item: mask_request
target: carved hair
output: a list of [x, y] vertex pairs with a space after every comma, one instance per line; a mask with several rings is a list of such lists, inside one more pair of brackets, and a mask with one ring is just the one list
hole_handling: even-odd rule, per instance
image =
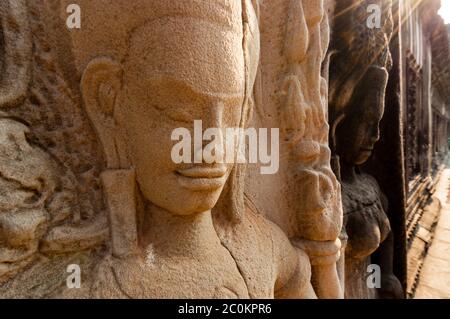
[[[367, 20], [370, 16], [367, 12], [367, 5], [355, 5], [360, 0], [343, 0], [336, 3], [334, 22], [334, 30], [333, 40], [330, 47], [331, 56], [330, 85], [330, 90], [329, 94], [330, 102], [331, 123], [344, 112], [350, 100], [356, 86], [371, 66], [378, 66], [390, 70], [392, 61], [389, 49], [389, 44], [393, 30], [392, 29], [392, 23], [391, 0], [371, 0], [367, 2], [379, 5], [382, 9], [381, 15], [382, 19], [382, 24], [380, 28], [369, 28], [367, 25]], [[367, 41], [367, 39], [374, 39], [374, 41]]]
[[[259, 5], [260, 1], [256, 0], [249, 1], [247, 0], [242, 0], [243, 16], [243, 44], [245, 68], [246, 71], [245, 96], [242, 109], [240, 127], [246, 127], [250, 118], [254, 106], [253, 91], [253, 87], [255, 80], [259, 63], [259, 30], [251, 30], [259, 25], [251, 26], [251, 19], [256, 17], [256, 21], [258, 20], [259, 10]], [[245, 212], [246, 208], [245, 192], [244, 191], [246, 171], [246, 164], [235, 164], [232, 170], [224, 190], [214, 211], [218, 214], [228, 216], [231, 222], [239, 222]], [[258, 52], [251, 52], [252, 44], [257, 42]], [[256, 57], [256, 61], [251, 60]]]

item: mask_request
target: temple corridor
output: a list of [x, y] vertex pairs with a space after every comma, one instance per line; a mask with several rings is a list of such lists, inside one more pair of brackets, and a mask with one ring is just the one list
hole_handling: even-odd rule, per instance
[[417, 282], [417, 286], [414, 298], [418, 299], [439, 298], [450, 298], [450, 164], [447, 159], [447, 164], [439, 180], [434, 197], [438, 199], [442, 206], [440, 210], [440, 215], [434, 233], [434, 237], [426, 254], [420, 274]]

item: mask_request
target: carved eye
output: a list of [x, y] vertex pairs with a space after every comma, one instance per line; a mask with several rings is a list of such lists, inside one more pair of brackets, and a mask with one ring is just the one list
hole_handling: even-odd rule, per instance
[[187, 123], [193, 123], [195, 119], [199, 119], [199, 117], [196, 118], [194, 114], [195, 114], [195, 112], [191, 113], [186, 108], [173, 106], [164, 110], [164, 113], [170, 118], [175, 121]]
[[199, 97], [189, 91], [185, 93], [185, 90], [173, 90], [173, 86], [168, 85], [164, 87], [159, 87], [159, 89], [152, 93], [150, 99], [152, 102], [150, 106], [161, 112], [162, 117], [167, 117], [174, 121], [192, 124], [194, 120], [203, 118], [202, 117], [203, 106], [205, 102]]

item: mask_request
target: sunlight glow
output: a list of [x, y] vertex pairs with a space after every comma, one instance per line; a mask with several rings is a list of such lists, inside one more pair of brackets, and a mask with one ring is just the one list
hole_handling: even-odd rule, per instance
[[446, 24], [450, 23], [450, 0], [441, 0], [441, 8], [438, 13], [444, 20]]

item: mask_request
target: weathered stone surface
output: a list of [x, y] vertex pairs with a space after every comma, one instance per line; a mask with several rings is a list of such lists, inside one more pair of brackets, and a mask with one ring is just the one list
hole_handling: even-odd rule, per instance
[[342, 212], [340, 196], [340, 187], [330, 165], [330, 152], [328, 144], [327, 103], [327, 83], [321, 72], [322, 63], [325, 58], [329, 40], [328, 18], [324, 2], [279, 0], [261, 4], [260, 12], [261, 44], [261, 61], [255, 89], [255, 109], [251, 123], [256, 127], [280, 128], [280, 172], [275, 175], [258, 176], [257, 167], [250, 168], [247, 180], [246, 194], [258, 211], [279, 225], [291, 239], [294, 244], [307, 252], [311, 260], [314, 289], [319, 297], [336, 298], [342, 296], [342, 289], [338, 279], [336, 267], [340, 244], [338, 237], [342, 224]]
[[[344, 238], [348, 237], [347, 245], [345, 249], [345, 265], [346, 273], [345, 288], [347, 298], [373, 298], [377, 296], [377, 290], [369, 288], [366, 282], [368, 266], [372, 263], [370, 257], [378, 249], [381, 256], [380, 264], [382, 272], [382, 281], [380, 293], [387, 297], [402, 297], [402, 289], [400, 283], [392, 272], [393, 248], [393, 240], [388, 217], [385, 212], [388, 204], [376, 180], [371, 176], [363, 172], [359, 167], [369, 159], [376, 143], [379, 139], [379, 125], [383, 115], [385, 106], [385, 94], [388, 78], [388, 72], [392, 63], [389, 45], [393, 27], [391, 8], [391, 1], [365, 1], [361, 3], [354, 1], [340, 1], [336, 4], [334, 21], [335, 35], [330, 49], [332, 53], [330, 75], [330, 119], [332, 128], [331, 135], [333, 150], [340, 160], [340, 165], [338, 174], [341, 178], [344, 215]], [[383, 12], [380, 27], [370, 28], [366, 25], [368, 20], [367, 7], [370, 3], [377, 6]]]
[[[419, 100], [421, 67], [413, 52], [391, 56], [390, 49], [396, 16], [390, 0], [211, 0], [77, 0], [81, 13], [81, 28], [71, 28], [66, 22], [72, 0], [4, 0], [0, 2], [0, 232], [0, 298], [403, 298], [402, 286], [395, 274], [395, 251], [402, 249], [399, 222], [392, 210], [403, 204], [404, 193], [391, 210], [395, 196], [386, 185], [386, 170], [362, 165], [378, 158], [375, 145], [385, 131], [380, 123], [397, 119], [399, 127], [387, 132], [401, 140], [401, 112], [385, 102], [404, 94], [413, 110]], [[430, 154], [432, 146], [417, 144], [417, 112], [405, 114], [407, 141], [414, 140], [407, 154], [399, 144], [391, 154], [396, 163], [422, 164], [424, 174], [431, 174], [430, 157], [414, 157], [419, 150]], [[436, 138], [428, 131], [420, 137], [436, 144], [436, 166], [444, 155], [447, 121], [443, 112], [436, 121]], [[444, 109], [448, 98], [442, 89], [446, 76], [445, 70], [435, 76], [434, 110]], [[377, 290], [367, 287], [367, 267], [375, 262], [381, 266], [381, 288]], [[409, 92], [395, 74], [404, 57], [411, 59], [406, 72], [413, 73]], [[368, 27], [368, 5], [379, 6], [381, 27]], [[268, 142], [260, 135], [228, 139], [229, 128], [242, 132], [269, 132]], [[436, 58], [436, 65], [445, 64], [446, 45], [428, 52]], [[176, 139], [190, 137], [179, 153], [187, 162], [174, 160]], [[408, 177], [401, 167], [393, 182], [401, 189]], [[425, 27], [433, 26], [435, 1], [432, 10], [422, 16]], [[241, 155], [254, 151], [257, 143], [256, 162], [241, 160]], [[437, 34], [425, 33], [435, 42], [442, 38], [442, 25]], [[266, 174], [269, 154], [271, 159], [276, 171]], [[205, 157], [205, 150], [214, 147], [214, 156]], [[385, 153], [384, 163], [392, 157]]]
[[[253, 104], [253, 89], [259, 63], [260, 45], [257, 2], [228, 0], [209, 2], [193, 0], [175, 3], [164, 1], [98, 1], [78, 2], [83, 11], [83, 29], [67, 30], [65, 23], [67, 1], [46, 1], [29, 5], [24, 2], [2, 4], [2, 15], [31, 23], [30, 29], [11, 30], [17, 38], [24, 42], [23, 79], [15, 79], [7, 72], [6, 79], [32, 87], [31, 94], [9, 100], [2, 125], [5, 156], [2, 166], [4, 182], [11, 184], [3, 200], [6, 212], [2, 215], [2, 248], [2, 273], [1, 296], [136, 298], [208, 298], [217, 297], [244, 298], [297, 298], [316, 297], [311, 285], [311, 269], [309, 257], [303, 250], [292, 245], [287, 236], [279, 227], [249, 207], [244, 195], [245, 164], [212, 164], [178, 165], [171, 160], [171, 131], [184, 125], [191, 129], [194, 120], [202, 120], [205, 127], [246, 127]], [[83, 271], [83, 287], [79, 290], [66, 288], [61, 265], [80, 256], [86, 261], [76, 262]], [[32, 294], [28, 291], [32, 275], [41, 276], [44, 265], [55, 281], [40, 282], [40, 288]], [[10, 63], [10, 50], [3, 57], [5, 64]], [[84, 195], [91, 201], [83, 202], [79, 197]], [[54, 19], [49, 28], [44, 28], [47, 22]], [[26, 245], [26, 251], [13, 249]], [[15, 118], [27, 121], [25, 126]], [[120, 23], [113, 19], [120, 14]], [[8, 46], [14, 43], [5, 37]]]

